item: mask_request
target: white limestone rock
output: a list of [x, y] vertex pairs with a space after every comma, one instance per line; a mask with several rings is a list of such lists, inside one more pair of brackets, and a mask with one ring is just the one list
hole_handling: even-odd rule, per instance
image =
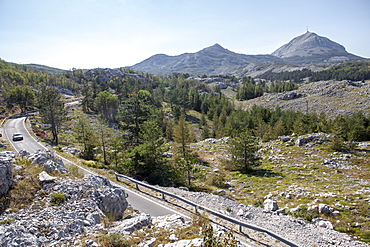
[[58, 177], [51, 176], [46, 172], [44, 171], [42, 172], [38, 175], [38, 180], [39, 178], [40, 182], [52, 182], [56, 180], [57, 178]]

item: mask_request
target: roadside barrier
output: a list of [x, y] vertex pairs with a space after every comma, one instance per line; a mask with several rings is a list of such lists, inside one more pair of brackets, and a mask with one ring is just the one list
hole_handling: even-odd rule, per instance
[[195, 213], [198, 213], [198, 210], [202, 210], [219, 218], [239, 226], [239, 232], [243, 233], [242, 231], [243, 227], [256, 231], [267, 234], [285, 244], [292, 247], [298, 247], [298, 245], [289, 240], [288, 240], [281, 236], [268, 230], [258, 226], [252, 224], [248, 224], [239, 220], [228, 216], [208, 208], [197, 204], [186, 199], [182, 197], [165, 191], [150, 185], [134, 179], [121, 174], [115, 173], [116, 179], [118, 181], [120, 180], [117, 178], [122, 178], [136, 184], [136, 189], [139, 190], [139, 185], [157, 192], [161, 194], [163, 200], [165, 200], [165, 195], [176, 199], [193, 207], [194, 207]]

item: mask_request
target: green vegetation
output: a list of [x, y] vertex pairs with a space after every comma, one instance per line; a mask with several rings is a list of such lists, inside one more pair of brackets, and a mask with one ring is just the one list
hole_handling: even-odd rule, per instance
[[237, 90], [236, 99], [241, 100], [246, 100], [255, 98], [263, 96], [264, 93], [278, 93], [287, 91], [291, 91], [297, 89], [298, 87], [297, 85], [291, 82], [280, 82], [278, 81], [270, 83], [272, 84], [267, 85], [265, 81], [260, 80], [256, 82], [253, 78], [249, 77], [246, 77], [242, 78], [242, 83], [238, 86]]
[[288, 71], [276, 73], [271, 71], [268, 71], [259, 76], [259, 78], [274, 81], [288, 81], [297, 83], [302, 82], [304, 78], [308, 78], [312, 81], [331, 80], [343, 80], [362, 81], [370, 79], [370, 62], [362, 61], [356, 62], [349, 62], [334, 66], [328, 69], [323, 70], [318, 72], [314, 72], [308, 69], [305, 69], [288, 72]]
[[27, 207], [29, 206], [40, 187], [39, 181], [37, 175], [42, 171], [39, 167], [32, 165], [31, 161], [27, 159], [19, 158], [16, 160], [16, 164], [22, 165], [25, 169], [17, 170], [13, 171], [13, 176], [20, 175], [22, 176], [22, 179], [14, 183], [11, 190], [7, 194], [0, 197], [0, 213], [2, 213], [5, 209], [10, 208], [16, 210]]
[[65, 203], [66, 197], [64, 194], [58, 194], [59, 193], [55, 194], [51, 194], [50, 200], [51, 204], [56, 205], [61, 205], [64, 201]]
[[[306, 205], [313, 201], [314, 197], [299, 196], [290, 198], [280, 195], [288, 190], [292, 190], [297, 186], [318, 195], [318, 203], [326, 203], [334, 207], [336, 203], [340, 204], [341, 214], [330, 219], [337, 229], [369, 240], [369, 225], [366, 221], [369, 209], [361, 195], [354, 196], [356, 192], [368, 189], [366, 184], [359, 185], [358, 181], [368, 181], [369, 162], [368, 151], [355, 149], [354, 142], [370, 140], [370, 116], [366, 113], [358, 112], [350, 116], [338, 116], [332, 120], [321, 114], [286, 111], [255, 106], [248, 110], [235, 108], [233, 100], [220, 93], [220, 89], [192, 79], [187, 79], [188, 75], [176, 74], [164, 77], [146, 74], [126, 69], [120, 69], [112, 76], [108, 70], [97, 69], [89, 73], [79, 70], [66, 71], [60, 74], [50, 74], [31, 70], [26, 67], [0, 61], [1, 106], [0, 111], [3, 117], [23, 111], [37, 110], [42, 114], [31, 119], [34, 131], [44, 141], [57, 146], [57, 150], [61, 151], [62, 147], [73, 146], [83, 151], [76, 158], [77, 162], [110, 175], [115, 171], [153, 184], [187, 186], [194, 190], [216, 192], [221, 188], [232, 186], [238, 192], [229, 195], [242, 203], [260, 206], [269, 191], [278, 200], [279, 206], [292, 208], [302, 204]], [[3, 206], [13, 202], [13, 207], [20, 208], [28, 204], [39, 186], [31, 167], [25, 164], [31, 175], [18, 182], [10, 194], [0, 200]], [[266, 92], [278, 92], [295, 89], [295, 85], [289, 82], [268, 84], [261, 81], [256, 82], [251, 78], [244, 78], [236, 91], [238, 99], [242, 100], [259, 96]], [[334, 136], [328, 143], [309, 148], [299, 148], [290, 143], [274, 142], [280, 135], [302, 135], [320, 131]], [[360, 170], [330, 168], [323, 165], [323, 160], [336, 156], [335, 152], [351, 154], [367, 158], [352, 158], [348, 165], [359, 166]], [[52, 86], [59, 86], [73, 91], [77, 97], [83, 98], [81, 107], [77, 105], [66, 115], [64, 104], [67, 100]], [[366, 71], [366, 63], [353, 63], [331, 68], [332, 71]], [[193, 143], [208, 138], [219, 138], [230, 136], [230, 143]], [[116, 241], [124, 244], [126, 240], [114, 235], [102, 240], [108, 246]], [[297, 216], [309, 219], [316, 215], [301, 212]], [[320, 195], [328, 191], [342, 196], [326, 197]], [[351, 226], [350, 222], [358, 222], [362, 227]], [[63, 202], [62, 198], [56, 198], [55, 205]], [[260, 146], [263, 150], [257, 156], [257, 150]], [[190, 235], [200, 230], [193, 228]], [[346, 195], [351, 201], [344, 200]]]

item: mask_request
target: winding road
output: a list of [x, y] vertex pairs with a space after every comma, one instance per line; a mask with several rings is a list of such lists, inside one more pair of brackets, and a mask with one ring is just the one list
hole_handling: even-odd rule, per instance
[[[41, 149], [43, 150], [48, 149], [39, 142], [32, 136], [31, 136], [26, 127], [25, 123], [28, 119], [25, 117], [14, 118], [8, 119], [3, 128], [4, 138], [8, 140], [8, 141], [16, 152], [23, 150], [25, 150], [32, 154], [36, 153], [36, 151]], [[153, 200], [127, 188], [119, 184], [112, 182], [114, 184], [124, 189], [128, 196], [127, 200], [130, 205], [135, 209], [152, 216], [160, 216], [172, 214], [178, 214], [182, 215], [181, 213], [176, 211]], [[63, 159], [65, 163], [69, 163], [78, 167], [80, 171], [84, 174], [89, 174], [98, 175], [93, 172], [85, 168], [79, 166], [64, 158], [60, 156], [59, 157]], [[15, 133], [19, 133], [23, 135], [24, 139], [21, 141], [13, 141], [11, 136]]]

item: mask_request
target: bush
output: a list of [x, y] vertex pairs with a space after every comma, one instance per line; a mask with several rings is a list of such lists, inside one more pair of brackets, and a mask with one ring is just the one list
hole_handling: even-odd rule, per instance
[[226, 188], [229, 186], [226, 183], [225, 174], [221, 172], [219, 173], [213, 173], [210, 177], [208, 181], [209, 184], [216, 187], [221, 188]]
[[99, 243], [99, 246], [106, 247], [128, 247], [130, 246], [128, 242], [125, 238], [125, 237], [118, 233], [111, 233], [113, 234], [105, 235], [101, 235]]
[[63, 203], [64, 201], [65, 203], [66, 198], [64, 194], [51, 194], [50, 202], [54, 205], [59, 205]]

